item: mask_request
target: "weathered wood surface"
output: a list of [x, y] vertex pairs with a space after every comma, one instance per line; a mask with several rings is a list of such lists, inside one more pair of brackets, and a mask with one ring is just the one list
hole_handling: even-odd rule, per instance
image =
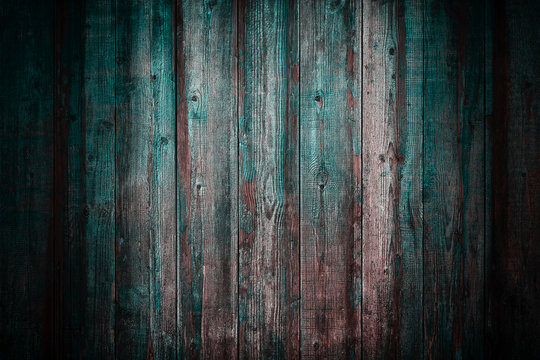
[[537, 15], [540, 9], [536, 1], [395, 0], [391, 1], [179, 0], [107, 0], [22, 2], [5, 0], [1, 4], [0, 165], [0, 355], [4, 358], [216, 358], [353, 358], [533, 358], [540, 350], [539, 334], [540, 182], [538, 103], [540, 80]]
[[[83, 205], [81, 252], [80, 256], [70, 254], [83, 270], [79, 282], [84, 300], [83, 304], [84, 310], [80, 310], [81, 322], [81, 348], [77, 352], [89, 358], [111, 358], [115, 353], [115, 222], [115, 194], [116, 190], [115, 145], [116, 138], [115, 45], [115, 17], [113, 1], [87, 1], [84, 10], [84, 23], [83, 49], [81, 55], [83, 63], [82, 80], [81, 153], [83, 157], [81, 168], [83, 175], [80, 186]], [[73, 127], [73, 137], [77, 136]]]
[[299, 87], [296, 8], [298, 4], [294, 1], [253, 1], [239, 2], [238, 53], [240, 57], [239, 64], [239, 121], [238, 126], [240, 167], [239, 172], [239, 322], [238, 327], [239, 359], [263, 358], [272, 359], [295, 358], [299, 357], [299, 272], [298, 175], [298, 91]]
[[424, 290], [425, 358], [479, 357], [482, 353], [484, 320], [483, 315], [484, 177], [484, 129], [483, 102], [484, 98], [483, 47], [483, 4], [458, 1], [443, 4], [435, 1], [425, 4], [424, 66], [425, 86], [424, 117], [424, 178], [423, 182], [424, 216]]
[[300, 161], [301, 299], [301, 349], [303, 358], [343, 358], [360, 356], [360, 294], [361, 244], [359, 227], [361, 180], [360, 169], [361, 133], [359, 77], [359, 53], [361, 49], [359, 24], [361, 17], [361, 2], [322, 2], [301, 1], [300, 6], [300, 133]]
[[237, 92], [235, 52], [236, 44], [235, 31], [236, 9], [231, 1], [184, 1], [177, 4], [176, 15], [176, 36], [177, 111], [176, 122], [178, 147], [177, 152], [178, 250], [178, 329], [180, 356], [188, 358], [233, 358], [237, 356], [238, 222], [238, 146]]
[[362, 244], [363, 274], [362, 321], [363, 353], [366, 358], [409, 358], [417, 356], [422, 350], [422, 171], [422, 106], [423, 102], [422, 79], [423, 50], [422, 45], [422, 1], [396, 1], [392, 2], [366, 2], [363, 9], [362, 124], [363, 131], [362, 152], [362, 173], [363, 191]]

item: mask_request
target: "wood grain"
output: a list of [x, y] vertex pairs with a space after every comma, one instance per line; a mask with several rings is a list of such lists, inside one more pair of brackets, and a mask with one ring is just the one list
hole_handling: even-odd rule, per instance
[[422, 129], [423, 90], [422, 3], [418, 1], [397, 1], [393, 2], [368, 2], [363, 5], [363, 84], [362, 125], [363, 129], [362, 158], [363, 203], [362, 238], [363, 278], [362, 319], [363, 353], [366, 358], [406, 358], [418, 356], [422, 348], [422, 157], [423, 134]]
[[481, 4], [457, 1], [449, 3], [427, 2], [425, 10], [425, 52], [424, 165], [424, 311], [425, 357], [430, 358], [480, 357], [482, 353], [483, 339], [483, 304], [484, 204], [483, 200], [484, 174], [484, 143], [483, 12]]
[[178, 4], [176, 15], [177, 53], [177, 138], [178, 194], [179, 290], [179, 317], [180, 356], [191, 358], [232, 358], [237, 356], [237, 261], [238, 167], [237, 106], [234, 79], [236, 63], [233, 57], [235, 44], [235, 7], [228, 1], [195, 2], [185, 1]]
[[115, 349], [115, 357], [124, 358], [142, 358], [152, 350], [151, 325], [151, 282], [150, 275], [152, 238], [151, 227], [153, 137], [153, 110], [151, 32], [151, 9], [149, 3], [142, 6], [135, 1], [120, 0], [115, 2], [116, 22], [116, 149], [115, 154], [116, 176], [116, 240], [115, 244], [116, 276]]
[[361, 10], [359, 2], [318, 2], [302, 1], [299, 8], [301, 33], [300, 46], [300, 131], [301, 253], [301, 293], [302, 297], [301, 346], [303, 358], [343, 358], [360, 356], [360, 293], [361, 246], [359, 229], [361, 180], [360, 170], [361, 154], [360, 94], [358, 90], [359, 56], [361, 45], [357, 31]]
[[150, 39], [151, 59], [151, 76], [153, 133], [151, 155], [151, 210], [150, 287], [150, 320], [152, 344], [151, 355], [157, 359], [175, 359], [177, 355], [177, 321], [176, 317], [177, 307], [177, 286], [176, 197], [176, 135], [175, 114], [176, 82], [174, 70], [175, 56], [172, 45], [175, 31], [173, 27], [174, 9], [173, 2], [169, 0], [152, 1], [151, 10], [151, 35]]
[[112, 358], [115, 353], [115, 307], [116, 303], [115, 260], [115, 202], [116, 180], [115, 157], [116, 133], [115, 90], [115, 15], [112, 1], [87, 1], [85, 5], [85, 15], [83, 44], [84, 48], [83, 55], [82, 133], [83, 161], [81, 165], [83, 173], [81, 182], [84, 205], [82, 223], [84, 239], [81, 257], [75, 259], [84, 270], [82, 284], [85, 299], [84, 310], [80, 313], [83, 323], [83, 343], [81, 352], [90, 358]]
[[298, 67], [297, 25], [295, 17], [297, 3], [293, 1], [254, 1], [239, 4], [239, 23], [245, 26], [239, 30], [241, 42], [239, 46], [241, 79], [239, 106], [240, 206], [239, 213], [239, 357], [243, 359], [264, 358], [272, 359], [295, 358], [299, 357], [299, 314], [298, 309], [299, 284], [298, 171]]
[[540, 232], [539, 83], [538, 4], [532, 0], [403, 0], [373, 1], [351, 0], [160, 0], [4, 1], [1, 6], [0, 76], [0, 358], [116, 358], [178, 359], [265, 358], [375, 359], [398, 358], [534, 358], [540, 350], [540, 281]]

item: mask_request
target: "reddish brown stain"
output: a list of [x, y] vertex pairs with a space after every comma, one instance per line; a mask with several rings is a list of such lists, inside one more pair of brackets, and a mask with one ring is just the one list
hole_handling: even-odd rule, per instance
[[248, 182], [243, 179], [241, 186], [241, 194], [243, 203], [244, 203], [251, 214], [255, 214], [255, 181]]
[[292, 64], [292, 76], [294, 84], [299, 84], [300, 71], [299, 66], [297, 63], [293, 63], [295, 64]]
[[350, 89], [348, 87], [347, 90], [347, 107], [350, 109], [357, 108], [357, 104], [356, 100], [353, 95]]
[[351, 46], [347, 46], [347, 53], [346, 58], [347, 68], [347, 72], [350, 74], [356, 74], [357, 70], [357, 54], [353, 49]]

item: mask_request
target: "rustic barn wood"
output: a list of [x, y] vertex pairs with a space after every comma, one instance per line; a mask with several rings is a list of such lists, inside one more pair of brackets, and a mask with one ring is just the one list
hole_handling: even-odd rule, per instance
[[540, 90], [539, 1], [530, 0], [200, 0], [43, 0], [4, 0], [0, 6], [0, 235], [0, 355], [2, 359], [48, 358], [189, 359], [429, 359], [536, 358], [540, 352]]

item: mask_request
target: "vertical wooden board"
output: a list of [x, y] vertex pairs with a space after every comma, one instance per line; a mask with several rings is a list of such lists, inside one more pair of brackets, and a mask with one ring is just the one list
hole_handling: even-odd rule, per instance
[[272, 359], [295, 358], [299, 356], [298, 311], [299, 282], [298, 164], [298, 75], [297, 18], [297, 3], [293, 1], [260, 1], [254, 0], [239, 4], [240, 13], [238, 23], [243, 25], [239, 50], [242, 55], [240, 66], [243, 90], [239, 103], [240, 174], [239, 247], [239, 353], [241, 359], [264, 358]]
[[[485, 117], [484, 100], [485, 84], [484, 69], [485, 65], [484, 52], [484, 4], [480, 1], [463, 1], [453, 10], [458, 33], [457, 54], [458, 87], [457, 103], [460, 126], [458, 130], [458, 163], [463, 188], [462, 193], [462, 224], [463, 278], [461, 286], [461, 308], [463, 319], [460, 342], [461, 352], [456, 345], [456, 356], [479, 359], [484, 358], [484, 330], [485, 326], [484, 305], [484, 296], [485, 284], [484, 280], [485, 260], [484, 256], [485, 236], [485, 165], [484, 161], [485, 151]], [[475, 334], [474, 338], [467, 334]]]
[[484, 153], [483, 64], [483, 12], [481, 4], [459, 1], [444, 3], [427, 1], [425, 9], [425, 48], [424, 165], [424, 300], [425, 356], [429, 358], [450, 357], [482, 357], [484, 319], [483, 314], [484, 173], [483, 160]]
[[176, 81], [174, 76], [173, 21], [173, 2], [169, 0], [152, 1], [151, 14], [151, 45], [153, 109], [152, 168], [151, 191], [152, 205], [151, 212], [150, 285], [150, 313], [151, 317], [150, 324], [152, 331], [152, 355], [158, 359], [174, 359], [176, 355], [176, 284], [177, 280], [176, 237], [176, 148], [175, 113]]
[[[402, 168], [399, 174], [401, 178], [401, 194], [399, 202], [399, 215], [402, 250], [401, 260], [402, 264], [402, 279], [401, 297], [402, 317], [400, 321], [401, 343], [401, 358], [422, 358], [423, 348], [423, 255], [422, 251], [423, 239], [423, 186], [422, 179], [424, 167], [423, 160], [423, 104], [424, 100], [423, 87], [424, 75], [423, 68], [424, 0], [407, 0], [398, 4], [398, 43], [397, 48], [399, 64], [397, 90], [400, 94], [399, 109], [397, 116], [399, 127], [400, 147], [404, 156]], [[395, 295], [399, 289], [393, 289]]]
[[115, 158], [116, 166], [116, 284], [115, 338], [116, 358], [137, 359], [145, 357], [152, 352], [151, 325], [151, 263], [152, 193], [154, 128], [151, 35], [151, 4], [142, 5], [132, 0], [117, 0], [116, 5], [116, 127], [117, 134]]
[[235, 9], [231, 1], [208, 1], [200, 2], [184, 1], [178, 3], [176, 18], [177, 36], [177, 80], [178, 226], [179, 286], [178, 325], [180, 353], [181, 357], [196, 358], [232, 358], [237, 356], [237, 226], [238, 202], [237, 189], [238, 153], [236, 92], [234, 87], [235, 67], [233, 52], [235, 45]]
[[363, 203], [362, 239], [363, 271], [362, 330], [364, 355], [367, 359], [417, 357], [423, 346], [422, 325], [422, 125], [423, 90], [422, 85], [422, 32], [423, 12], [422, 1], [365, 2], [363, 9], [363, 106], [363, 144], [362, 155]]
[[83, 216], [85, 204], [84, 172], [83, 168], [85, 152], [82, 117], [83, 49], [84, 20], [83, 15], [83, 4], [76, 2], [58, 1], [56, 5], [55, 28], [55, 130], [54, 165], [54, 217], [53, 234], [55, 241], [55, 294], [57, 298], [55, 302], [55, 310], [59, 335], [55, 345], [57, 349], [56, 355], [60, 358], [73, 358], [82, 352], [84, 341], [84, 315], [86, 289], [85, 266], [85, 256]]
[[42, 358], [53, 352], [55, 335], [53, 262], [55, 241], [53, 236], [54, 220], [52, 216], [53, 198], [54, 79], [54, 6], [53, 2], [12, 1], [1, 3], [0, 16], [3, 25], [0, 37], [0, 55], [2, 67], [0, 74], [0, 187], [2, 195], [0, 209], [0, 355], [4, 358]]
[[493, 119], [490, 130], [493, 136], [492, 151], [492, 175], [493, 237], [489, 265], [489, 314], [491, 323], [488, 329], [489, 339], [487, 346], [493, 358], [536, 358], [540, 350], [538, 335], [540, 331], [540, 318], [538, 310], [540, 303], [540, 249], [538, 245], [540, 240], [540, 156], [540, 125], [538, 120], [540, 84], [540, 70], [537, 59], [540, 55], [538, 40], [540, 33], [538, 25], [539, 2], [522, 0], [524, 1], [498, 1], [493, 4]]
[[361, 192], [361, 139], [359, 75], [360, 46], [358, 24], [361, 20], [361, 3], [354, 1], [324, 1], [318, 2], [302, 1], [299, 10], [301, 35], [300, 50], [300, 73], [301, 103], [300, 117], [301, 227], [301, 293], [302, 297], [301, 336], [302, 358], [360, 358], [360, 292], [361, 246], [359, 229]]
[[[115, 325], [115, 209], [115, 124], [115, 17], [113, 1], [88, 0], [85, 4], [83, 69], [82, 117], [81, 121], [82, 141], [83, 201], [84, 205], [81, 223], [83, 236], [81, 254], [78, 264], [83, 273], [80, 285], [84, 302], [84, 310], [81, 314], [84, 340], [80, 353], [89, 358], [113, 358], [115, 353], [114, 335]], [[73, 125], [71, 133], [75, 136], [76, 125]]]

